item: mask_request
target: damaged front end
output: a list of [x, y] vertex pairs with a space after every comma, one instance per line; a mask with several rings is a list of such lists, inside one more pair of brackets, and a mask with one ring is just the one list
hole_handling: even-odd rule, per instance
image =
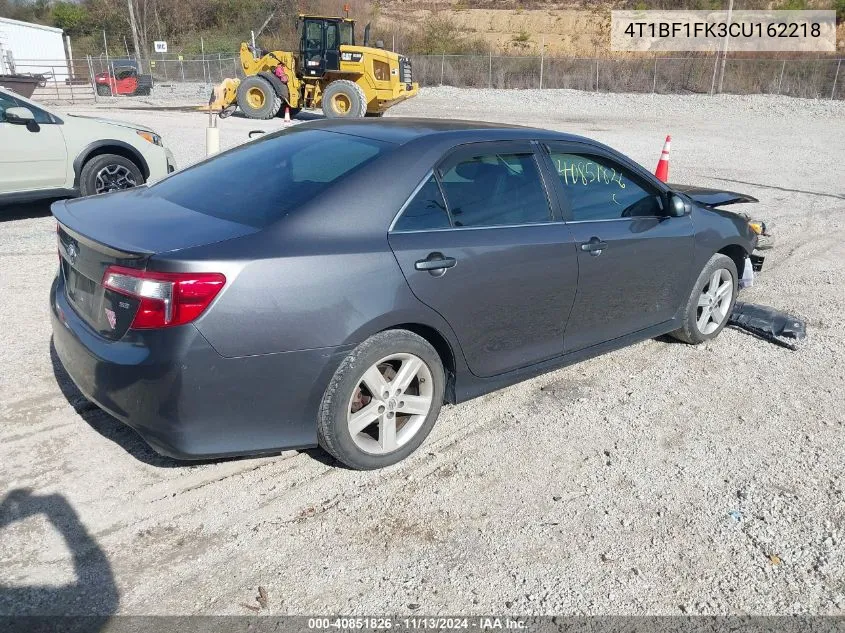
[[[674, 190], [682, 193], [701, 205], [713, 208], [746, 203], [756, 203], [760, 201], [753, 196], [736, 192], [688, 185], [674, 184], [667, 185]], [[749, 256], [754, 272], [762, 271], [765, 256], [758, 252], [772, 248], [774, 244], [774, 237], [770, 228], [763, 220], [755, 219], [746, 213], [730, 210], [741, 216], [748, 222], [749, 227], [757, 236], [757, 244], [754, 252]]]

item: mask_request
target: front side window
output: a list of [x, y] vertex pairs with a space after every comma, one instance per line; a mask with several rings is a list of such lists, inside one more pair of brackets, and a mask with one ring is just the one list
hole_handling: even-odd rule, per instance
[[54, 120], [50, 114], [26, 102], [17, 99], [5, 93], [0, 92], [0, 122], [6, 122], [5, 113], [6, 109], [14, 107], [22, 107], [28, 109], [33, 113], [35, 122], [39, 124], [53, 124]]
[[448, 169], [442, 176], [443, 189], [455, 227], [473, 227], [529, 224], [549, 221], [550, 210], [537, 165], [531, 153], [514, 153], [510, 154], [490, 153], [465, 159]]
[[338, 24], [330, 22], [326, 24], [326, 50], [338, 50]]
[[394, 231], [412, 231], [441, 229], [450, 227], [450, 223], [444, 200], [437, 182], [433, 176], [425, 183], [407, 205], [394, 227]]
[[176, 173], [151, 187], [150, 191], [164, 199], [197, 212], [235, 222], [261, 228], [288, 214], [326, 190], [348, 174], [360, 170], [394, 146], [380, 141], [319, 130], [299, 129], [295, 127], [280, 134], [268, 135], [259, 140], [245, 144], [211, 159]]
[[637, 177], [633, 176], [628, 170], [605, 158], [598, 156], [553, 152], [551, 158], [565, 193], [570, 208], [573, 221], [590, 221], [619, 219], [629, 217], [651, 217], [664, 215], [660, 194], [652, 190]]
[[310, 20], [305, 23], [304, 33], [303, 36], [305, 41], [304, 42], [306, 52], [320, 52], [322, 49], [322, 41], [323, 37], [322, 28], [322, 22]]

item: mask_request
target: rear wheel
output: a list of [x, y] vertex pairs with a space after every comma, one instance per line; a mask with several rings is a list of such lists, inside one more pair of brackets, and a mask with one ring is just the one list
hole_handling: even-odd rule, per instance
[[96, 87], [96, 91], [99, 96], [111, 96], [112, 94], [111, 89], [107, 85], [97, 84]]
[[445, 381], [443, 366], [437, 353], [425, 339], [407, 330], [390, 330], [374, 335], [356, 347], [341, 364], [335, 373], [323, 397], [318, 422], [319, 444], [341, 462], [354, 469], [376, 469], [397, 463], [415, 451], [433, 428], [442, 405]]
[[326, 118], [360, 118], [365, 116], [367, 104], [364, 92], [356, 83], [348, 80], [336, 80], [328, 85], [322, 96], [322, 108]]
[[248, 118], [259, 119], [269, 119], [275, 116], [281, 107], [282, 101], [276, 94], [271, 84], [266, 80], [257, 76], [251, 76], [241, 81], [237, 91], [237, 104]]
[[127, 189], [140, 185], [145, 182], [143, 174], [137, 165], [130, 160], [122, 156], [111, 154], [103, 154], [90, 159], [84, 166], [80, 175], [80, 192], [82, 196], [87, 196]]
[[728, 256], [716, 253], [707, 263], [698, 278], [689, 297], [685, 312], [683, 326], [670, 334], [677, 339], [690, 344], [698, 344], [716, 337], [726, 325], [736, 300], [738, 283], [738, 275], [735, 263]]

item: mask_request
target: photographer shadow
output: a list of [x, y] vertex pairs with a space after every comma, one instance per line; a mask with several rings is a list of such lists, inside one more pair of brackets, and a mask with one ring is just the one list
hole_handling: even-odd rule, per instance
[[72, 556], [75, 581], [69, 585], [59, 586], [44, 585], [12, 586], [0, 583], [0, 611], [6, 631], [42, 631], [52, 630], [97, 632], [103, 629], [111, 616], [118, 610], [119, 597], [114, 575], [106, 554], [81, 522], [76, 512], [64, 496], [58, 494], [38, 495], [27, 489], [14, 489], [0, 503], [0, 533], [14, 523], [42, 514], [62, 536]]

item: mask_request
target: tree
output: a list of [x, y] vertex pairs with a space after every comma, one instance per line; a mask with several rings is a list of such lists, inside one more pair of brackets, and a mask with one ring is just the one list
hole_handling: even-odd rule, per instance
[[57, 2], [53, 7], [52, 15], [53, 23], [56, 27], [63, 29], [67, 34], [73, 36], [81, 34], [87, 31], [88, 18], [88, 14], [84, 5], [68, 2]]

